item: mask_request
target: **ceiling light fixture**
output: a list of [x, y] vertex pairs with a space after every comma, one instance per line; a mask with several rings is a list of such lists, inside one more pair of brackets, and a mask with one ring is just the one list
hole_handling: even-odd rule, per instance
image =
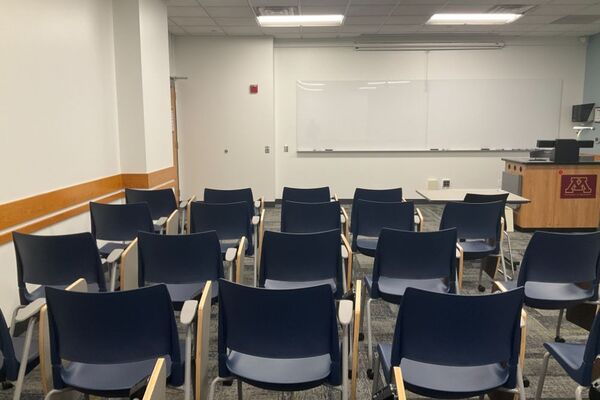
[[340, 26], [343, 22], [345, 16], [333, 14], [331, 15], [262, 15], [257, 17], [258, 23], [263, 27], [306, 27], [329, 26]]
[[475, 13], [465, 14], [443, 13], [439, 13], [430, 17], [426, 24], [431, 25], [502, 25], [511, 23], [522, 17], [522, 14], [500, 13]]

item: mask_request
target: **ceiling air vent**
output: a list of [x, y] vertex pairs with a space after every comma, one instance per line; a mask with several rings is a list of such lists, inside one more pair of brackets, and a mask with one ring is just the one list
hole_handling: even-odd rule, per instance
[[524, 14], [529, 11], [535, 7], [535, 5], [530, 5], [508, 4], [503, 4], [501, 5], [497, 5], [488, 10], [488, 13], [503, 14]]
[[288, 16], [299, 15], [298, 7], [292, 6], [262, 6], [256, 7], [254, 9], [257, 16]]

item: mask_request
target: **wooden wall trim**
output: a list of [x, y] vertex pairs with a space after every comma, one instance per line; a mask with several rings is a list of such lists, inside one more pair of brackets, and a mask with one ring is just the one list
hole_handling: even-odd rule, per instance
[[148, 173], [130, 174], [119, 174], [79, 184], [2, 204], [0, 204], [0, 231], [7, 230], [15, 226], [24, 224], [35, 219], [42, 218], [32, 223], [7, 232], [0, 233], [0, 245], [12, 241], [12, 231], [16, 230], [26, 233], [31, 233], [73, 217], [89, 210], [89, 201], [94, 201], [108, 203], [124, 197], [124, 188], [153, 188], [157, 186], [161, 188], [173, 187], [175, 183], [175, 167], [171, 167]]

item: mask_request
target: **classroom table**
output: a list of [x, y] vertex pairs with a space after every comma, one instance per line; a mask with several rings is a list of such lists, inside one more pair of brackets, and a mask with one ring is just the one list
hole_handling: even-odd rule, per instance
[[[499, 189], [458, 189], [451, 188], [447, 189], [417, 189], [416, 192], [428, 201], [434, 203], [442, 203], [463, 201], [464, 198], [467, 193], [481, 194], [486, 195], [500, 194], [507, 193], [506, 191]], [[530, 200], [521, 196], [511, 193], [510, 192], [506, 204], [522, 204], [529, 203]]]

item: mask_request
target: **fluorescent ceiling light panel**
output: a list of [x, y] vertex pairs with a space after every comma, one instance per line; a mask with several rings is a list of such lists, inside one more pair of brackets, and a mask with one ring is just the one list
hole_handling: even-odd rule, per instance
[[339, 26], [343, 23], [344, 17], [343, 15], [331, 14], [333, 15], [262, 15], [257, 17], [258, 23], [263, 27], [305, 27], [328, 26]]
[[357, 89], [362, 90], [373, 90], [377, 89], [377, 88], [373, 86], [370, 86], [366, 87], [360, 87]]
[[471, 13], [465, 14], [443, 13], [435, 14], [428, 20], [426, 24], [431, 25], [499, 25], [508, 24], [513, 22], [520, 18], [523, 14], [497, 13]]

